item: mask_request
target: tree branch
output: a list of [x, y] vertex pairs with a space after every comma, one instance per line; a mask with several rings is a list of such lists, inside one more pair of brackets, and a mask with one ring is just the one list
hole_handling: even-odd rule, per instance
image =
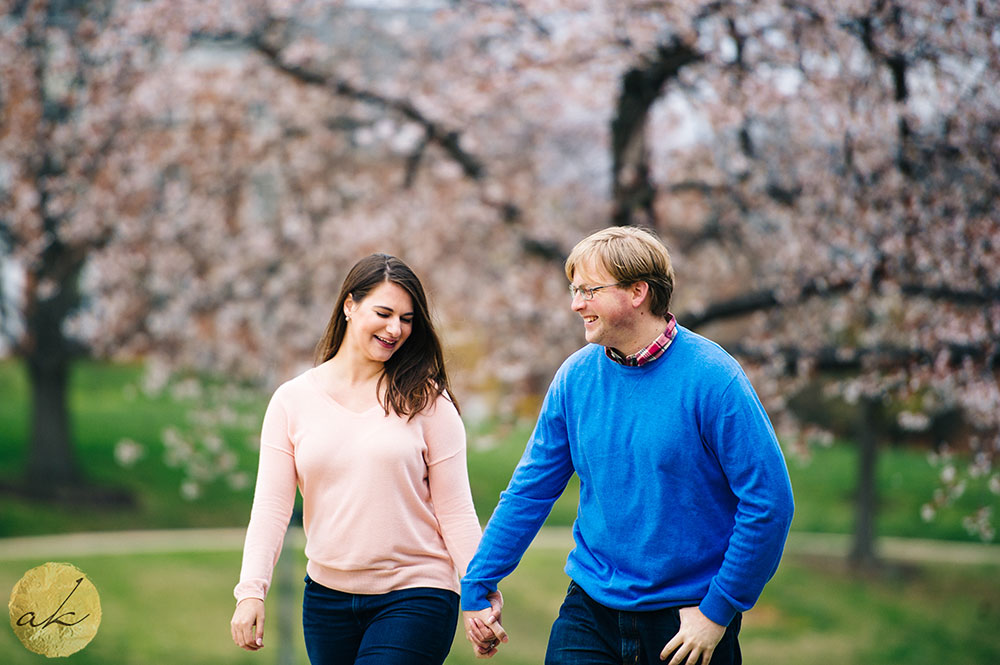
[[653, 208], [656, 188], [651, 178], [646, 133], [649, 110], [660, 97], [667, 82], [676, 77], [684, 66], [701, 59], [701, 55], [691, 47], [675, 38], [669, 44], [660, 44], [648, 61], [630, 69], [622, 76], [622, 85], [615, 114], [611, 124], [613, 169], [613, 201], [612, 224], [627, 225], [643, 221], [650, 226], [655, 219]]
[[711, 304], [703, 309], [677, 315], [677, 321], [690, 328], [694, 329], [712, 322], [740, 317], [757, 312], [800, 303], [817, 296], [831, 296], [846, 292], [855, 286], [856, 281], [845, 281], [829, 284], [824, 281], [814, 279], [802, 286], [798, 291], [788, 295], [779, 295], [778, 289], [770, 289], [742, 294], [733, 298]]
[[[711, 304], [704, 309], [678, 314], [677, 321], [692, 329], [714, 322], [738, 318], [753, 313], [798, 304], [816, 297], [832, 297], [849, 291], [859, 284], [859, 280], [845, 280], [829, 284], [824, 280], [815, 279], [808, 282], [797, 291], [786, 295], [775, 289], [769, 289], [747, 293], [725, 300]], [[965, 306], [985, 306], [1000, 302], [1000, 285], [977, 290], [958, 289], [944, 285], [929, 285], [917, 283], [903, 283], [898, 286], [905, 296], [920, 297]]]
[[742, 344], [731, 346], [728, 350], [735, 355], [750, 362], [765, 364], [780, 360], [784, 366], [784, 372], [790, 376], [798, 375], [800, 365], [804, 360], [819, 372], [855, 372], [865, 369], [889, 369], [895, 367], [932, 364], [937, 362], [943, 353], [947, 355], [949, 367], [958, 368], [968, 359], [994, 368], [1000, 355], [1000, 337], [978, 344], [947, 344], [937, 348], [916, 348], [888, 345], [860, 348], [826, 346], [816, 349], [806, 349], [788, 346], [772, 349], [764, 349]]
[[[459, 165], [464, 175], [477, 182], [483, 182], [488, 176], [487, 169], [480, 159], [461, 147], [461, 133], [428, 118], [408, 100], [391, 98], [372, 91], [359, 88], [345, 80], [284, 62], [281, 57], [281, 49], [273, 44], [273, 39], [267, 39], [275, 22], [265, 22], [264, 27], [244, 38], [246, 43], [280, 71], [292, 78], [303, 83], [327, 88], [336, 94], [395, 112], [420, 125], [424, 131], [424, 138], [419, 147], [407, 159], [404, 186], [409, 187], [415, 180], [417, 167], [428, 144], [435, 144]], [[520, 221], [522, 213], [520, 207], [512, 201], [495, 200], [484, 197], [482, 203], [496, 210], [504, 224], [512, 225]], [[531, 254], [538, 243], [531, 238], [523, 237], [522, 242]], [[542, 256], [554, 256], [560, 253], [547, 251], [533, 252]], [[239, 38], [230, 34], [226, 39]]]
[[339, 95], [393, 111], [416, 123], [422, 127], [427, 141], [441, 147], [462, 169], [464, 175], [478, 182], [486, 177], [486, 169], [479, 159], [462, 148], [460, 144], [461, 135], [458, 131], [450, 129], [428, 118], [408, 100], [388, 97], [372, 91], [360, 88], [343, 79], [311, 70], [301, 66], [288, 64], [282, 60], [280, 49], [268, 43], [260, 34], [249, 36], [249, 45], [268, 60], [276, 69], [303, 83], [324, 87]]

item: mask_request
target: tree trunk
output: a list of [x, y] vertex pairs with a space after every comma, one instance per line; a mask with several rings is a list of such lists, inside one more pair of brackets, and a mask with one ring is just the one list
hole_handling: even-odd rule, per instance
[[878, 456], [877, 423], [878, 401], [870, 397], [863, 397], [859, 406], [858, 425], [858, 481], [856, 493], [855, 528], [852, 547], [849, 557], [850, 566], [857, 570], [869, 570], [878, 566], [878, 559], [875, 548], [875, 523], [878, 501], [876, 483], [876, 475]]
[[78, 485], [81, 479], [78, 465], [71, 442], [69, 412], [67, 394], [69, 371], [69, 357], [58, 353], [48, 358], [37, 352], [27, 359], [32, 398], [32, 414], [30, 448], [26, 476], [27, 483], [32, 494], [52, 494], [63, 488]]
[[[29, 296], [26, 311], [26, 341], [21, 351], [28, 367], [32, 398], [32, 411], [30, 445], [26, 475], [27, 490], [30, 494], [55, 497], [66, 496], [65, 490], [78, 487], [82, 478], [72, 444], [68, 398], [68, 384], [71, 364], [81, 353], [81, 346], [66, 337], [63, 330], [66, 319], [79, 305], [78, 279], [83, 265], [60, 242], [53, 242], [44, 254], [41, 270], [29, 276]], [[47, 280], [58, 285], [54, 292], [42, 296], [37, 285]]]

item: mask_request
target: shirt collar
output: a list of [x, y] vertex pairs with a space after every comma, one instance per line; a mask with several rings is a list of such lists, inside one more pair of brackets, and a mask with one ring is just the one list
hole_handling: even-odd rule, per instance
[[610, 347], [605, 347], [606, 355], [612, 360], [622, 365], [636, 367], [642, 366], [655, 360], [663, 355], [676, 336], [677, 330], [675, 317], [669, 312], [665, 331], [650, 344], [631, 355], [625, 356], [615, 349]]

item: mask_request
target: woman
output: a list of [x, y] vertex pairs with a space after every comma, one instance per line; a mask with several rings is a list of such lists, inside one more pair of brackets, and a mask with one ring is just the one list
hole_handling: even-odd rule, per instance
[[307, 562], [302, 624], [308, 655], [313, 665], [349, 663], [443, 663], [452, 643], [458, 616], [458, 573], [463, 574], [481, 536], [468, 482], [464, 430], [445, 370], [440, 343], [430, 320], [425, 294], [416, 275], [398, 258], [376, 253], [358, 262], [348, 274], [324, 336], [317, 347], [317, 365], [279, 387], [272, 397], [263, 421], [258, 476], [239, 583], [233, 591], [238, 603], [230, 626], [235, 644], [252, 652], [263, 647], [264, 602], [298, 488], [302, 495]]

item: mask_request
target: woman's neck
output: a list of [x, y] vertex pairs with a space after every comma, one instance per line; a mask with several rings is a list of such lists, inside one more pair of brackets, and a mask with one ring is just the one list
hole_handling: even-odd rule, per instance
[[334, 356], [320, 367], [326, 366], [331, 378], [335, 378], [340, 382], [359, 387], [375, 383], [384, 374], [385, 368], [384, 363], [375, 362], [353, 353], [343, 345]]

